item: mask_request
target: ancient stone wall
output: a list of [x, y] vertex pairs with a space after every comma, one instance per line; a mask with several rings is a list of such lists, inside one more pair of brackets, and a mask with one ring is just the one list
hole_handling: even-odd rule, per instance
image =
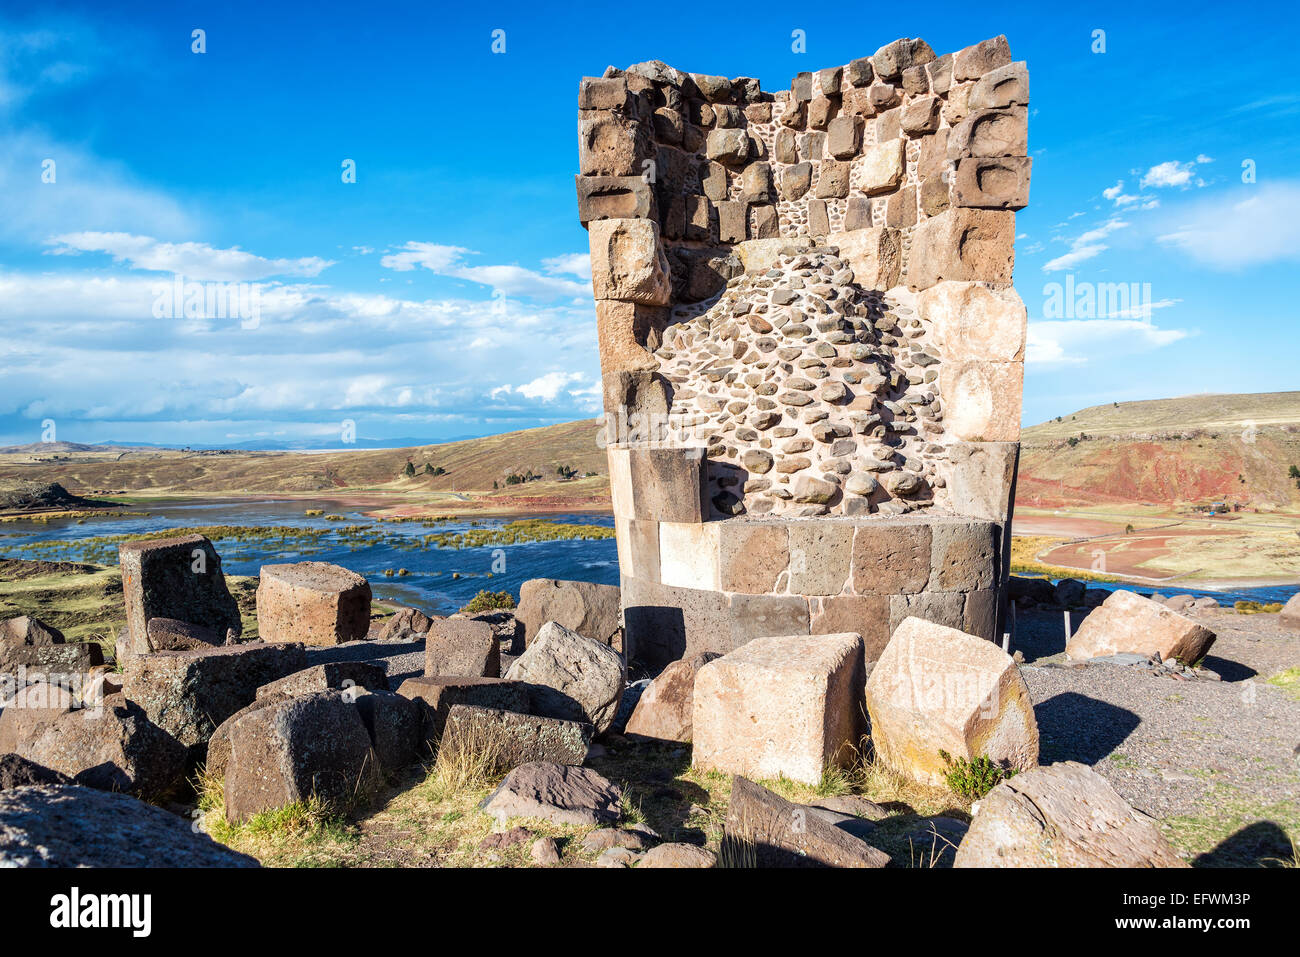
[[[998, 37], [938, 58], [922, 40], [901, 39], [846, 65], [796, 76], [788, 91], [765, 93], [755, 79], [685, 74], [656, 60], [582, 81], [580, 89], [578, 202], [580, 219], [589, 228], [611, 463], [617, 484], [616, 449], [675, 448], [679, 471], [698, 476], [701, 497], [688, 521], [847, 518], [850, 525], [920, 514], [981, 519], [1007, 527], [1017, 457], [1026, 311], [1011, 287], [1016, 210], [1027, 204], [1030, 164], [1027, 154], [1028, 73]], [[620, 548], [633, 541], [630, 513], [620, 514]], [[1000, 536], [996, 574], [1005, 575], [1005, 534]]]

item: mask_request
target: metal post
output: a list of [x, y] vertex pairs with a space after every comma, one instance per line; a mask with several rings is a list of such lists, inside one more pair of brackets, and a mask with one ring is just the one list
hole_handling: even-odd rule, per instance
[[1071, 629], [1070, 613], [1068, 609], [1064, 611], [1064, 625], [1065, 637], [1067, 645], [1072, 636]]

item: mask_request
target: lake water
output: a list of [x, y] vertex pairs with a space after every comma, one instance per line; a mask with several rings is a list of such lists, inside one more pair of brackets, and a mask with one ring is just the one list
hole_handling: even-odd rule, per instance
[[[0, 525], [0, 557], [68, 561], [95, 560], [77, 541], [85, 538], [207, 526], [288, 526], [320, 530], [321, 537], [310, 542], [223, 539], [214, 542], [227, 574], [257, 575], [261, 564], [311, 559], [339, 564], [367, 577], [376, 596], [444, 615], [465, 605], [480, 589], [507, 590], [516, 596], [523, 581], [534, 578], [554, 578], [617, 585], [619, 581], [616, 547], [614, 539], [533, 542], [501, 546], [456, 549], [426, 546], [419, 540], [432, 533], [499, 527], [510, 519], [469, 519], [428, 523], [381, 523], [327, 501], [231, 501], [129, 507], [149, 515], [124, 515], [64, 521], [7, 523]], [[568, 515], [544, 515], [555, 522], [613, 527], [613, 516], [596, 514]], [[341, 527], [364, 524], [380, 541], [359, 545], [348, 541]], [[309, 508], [344, 517], [343, 522], [303, 514]], [[14, 547], [33, 542], [44, 543], [38, 553]], [[385, 570], [407, 568], [407, 576], [384, 577]]]
[[[44, 523], [25, 522], [0, 524], [0, 557], [72, 561], [95, 560], [77, 541], [84, 538], [206, 526], [286, 526], [319, 530], [322, 536], [309, 543], [224, 539], [215, 543], [228, 574], [257, 575], [261, 564], [309, 559], [336, 563], [366, 576], [376, 596], [444, 615], [460, 608], [481, 589], [506, 590], [517, 596], [521, 582], [534, 578], [554, 578], [617, 585], [620, 580], [614, 539], [531, 542], [511, 545], [455, 549], [427, 546], [420, 540], [429, 533], [500, 527], [510, 519], [469, 519], [424, 524], [378, 522], [327, 501], [228, 501], [137, 507], [149, 515], [125, 515]], [[1088, 588], [1123, 588], [1147, 595], [1154, 593], [1208, 595], [1227, 605], [1238, 600], [1284, 602], [1297, 592], [1295, 585], [1215, 591], [1185, 587], [1172, 583], [1159, 589], [1146, 586], [1087, 582]], [[555, 522], [612, 527], [613, 519], [608, 514], [544, 515]], [[365, 525], [378, 541], [356, 544], [341, 529], [349, 525]], [[343, 522], [304, 515], [308, 508], [343, 516]], [[43, 543], [39, 553], [15, 548], [26, 543]], [[385, 570], [408, 569], [406, 577], [384, 577]]]

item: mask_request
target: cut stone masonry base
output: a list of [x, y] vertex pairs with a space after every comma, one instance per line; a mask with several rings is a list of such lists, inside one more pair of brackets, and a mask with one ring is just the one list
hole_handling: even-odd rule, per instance
[[697, 524], [626, 520], [619, 534], [626, 641], [631, 657], [653, 671], [674, 660], [708, 651], [726, 653], [757, 637], [854, 632], [862, 636], [868, 662], [878, 658], [896, 625], [910, 615], [993, 640], [997, 635], [1002, 526], [994, 522], [928, 513], [894, 518], [734, 519]]

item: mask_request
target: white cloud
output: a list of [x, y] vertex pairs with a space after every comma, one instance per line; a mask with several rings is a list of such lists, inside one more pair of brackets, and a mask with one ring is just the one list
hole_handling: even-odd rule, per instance
[[107, 252], [116, 262], [125, 263], [132, 268], [158, 272], [178, 273], [190, 278], [217, 281], [249, 281], [277, 276], [315, 277], [334, 262], [316, 257], [293, 259], [269, 259], [246, 252], [236, 247], [223, 249], [196, 242], [171, 243], [159, 241], [151, 237], [119, 232], [102, 232], [89, 231], [57, 235], [46, 241], [51, 255], [75, 255], [87, 252]]
[[1097, 319], [1093, 320], [1038, 320], [1029, 322], [1026, 355], [1027, 365], [1034, 366], [1081, 365], [1094, 360], [1108, 361], [1123, 355], [1145, 352], [1165, 346], [1187, 337], [1189, 332], [1177, 329], [1162, 329], [1149, 322], [1132, 319]]
[[1206, 186], [1205, 180], [1194, 176], [1195, 166], [1214, 162], [1212, 158], [1204, 154], [1198, 154], [1195, 160], [1189, 162], [1169, 161], [1150, 167], [1141, 179], [1140, 187], [1170, 188], [1174, 187], [1185, 188], [1191, 185]]
[[1176, 222], [1168, 215], [1169, 229], [1157, 237], [1160, 242], [1182, 250], [1198, 263], [1215, 268], [1231, 270], [1277, 262], [1300, 260], [1300, 181], [1242, 186], [1199, 202], [1178, 212]]
[[1072, 240], [1070, 251], [1048, 261], [1042, 268], [1045, 272], [1066, 270], [1095, 257], [1109, 248], [1102, 240], [1112, 233], [1129, 225], [1125, 220], [1113, 219], [1101, 225], [1085, 232]]
[[[423, 268], [440, 275], [485, 285], [500, 293], [544, 300], [590, 297], [590, 284], [563, 278], [555, 273], [566, 272], [577, 275], [582, 266], [582, 253], [544, 260], [545, 274], [516, 265], [469, 265], [464, 262], [464, 256], [479, 254], [462, 247], [412, 241], [407, 243], [398, 251], [387, 254], [381, 258], [381, 266], [402, 272]], [[589, 260], [586, 264], [586, 277], [590, 276]]]
[[545, 259], [542, 264], [546, 272], [550, 274], [562, 274], [574, 275], [589, 282], [592, 277], [590, 253], [573, 253]]
[[549, 372], [523, 385], [517, 387], [514, 391], [530, 399], [538, 399], [549, 402], [555, 401], [565, 386], [583, 381], [585, 377], [581, 372]]

